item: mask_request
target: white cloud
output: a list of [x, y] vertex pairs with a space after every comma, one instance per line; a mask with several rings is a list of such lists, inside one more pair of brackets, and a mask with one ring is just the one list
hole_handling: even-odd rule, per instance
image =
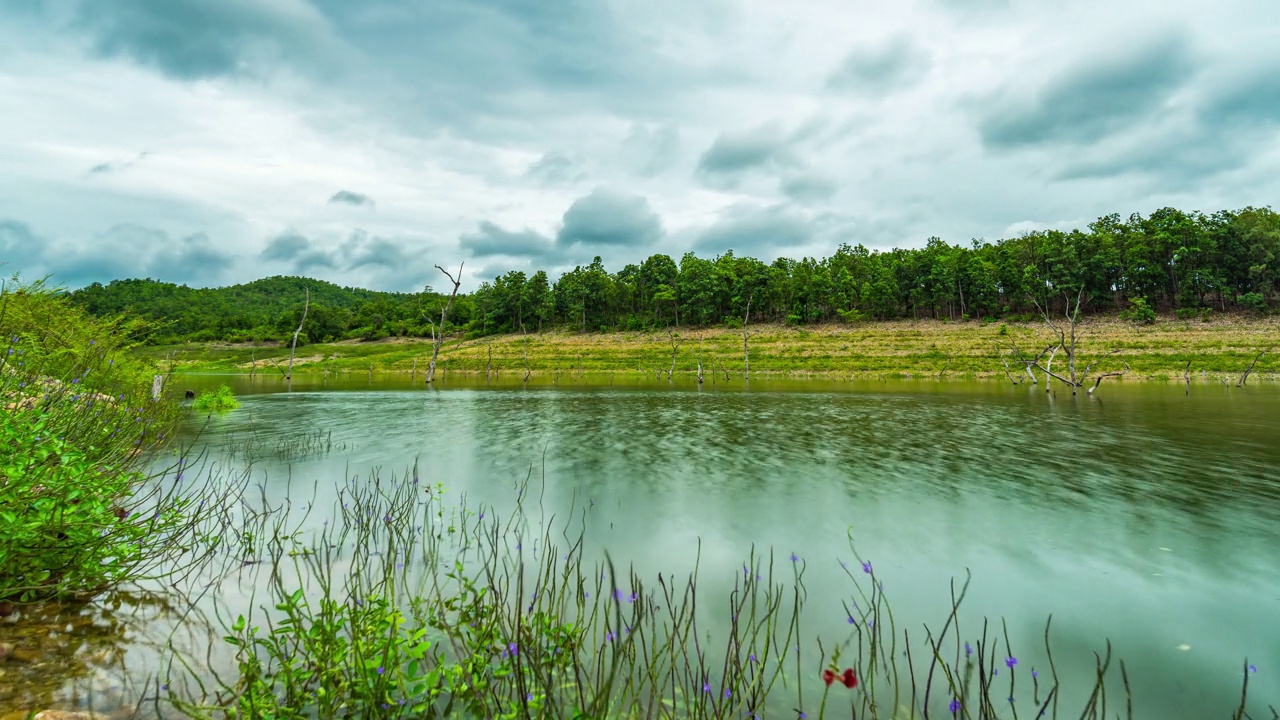
[[[128, 0], [116, 5], [67, 0], [51, 12], [38, 3], [0, 3], [0, 199], [0, 221], [40, 252], [7, 250], [28, 274], [63, 273], [71, 283], [155, 271], [193, 282], [230, 282], [299, 269], [347, 284], [388, 287], [417, 281], [421, 268], [490, 256], [570, 267], [599, 252], [611, 269], [655, 251], [723, 251], [716, 238], [772, 253], [797, 249], [824, 255], [846, 240], [879, 247], [919, 244], [933, 234], [955, 243], [1040, 227], [1071, 227], [1108, 212], [1148, 211], [1165, 204], [1205, 210], [1272, 203], [1280, 184], [1275, 78], [1280, 62], [1265, 29], [1280, 23], [1280, 6], [1268, 0], [1155, 2], [922, 0], [890, 4], [844, 0], [578, 3], [539, 5], [442, 0], [438, 3], [235, 0], [212, 10], [190, 0]], [[610, 206], [623, 215], [610, 242], [557, 244], [574, 206], [602, 186], [614, 195], [589, 219], [602, 230]], [[97, 244], [126, 226], [151, 232], [127, 262], [86, 264]], [[184, 46], [172, 31], [190, 15], [221, 29]], [[183, 258], [206, 251], [230, 258], [201, 277], [184, 270]]]

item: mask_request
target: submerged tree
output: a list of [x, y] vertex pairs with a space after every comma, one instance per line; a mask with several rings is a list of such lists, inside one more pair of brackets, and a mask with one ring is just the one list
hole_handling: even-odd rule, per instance
[[465, 262], [462, 262], [456, 278], [441, 266], [437, 265], [435, 267], [447, 276], [453, 284], [453, 288], [441, 313], [439, 333], [437, 332], [433, 322], [432, 324], [433, 352], [426, 375], [426, 384], [433, 383], [439, 353], [443, 342], [445, 327], [449, 312], [457, 295], [462, 279], [462, 273]]
[[289, 388], [291, 389], [292, 372], [295, 354], [298, 338], [306, 319], [307, 313], [309, 309], [309, 289], [304, 289], [304, 310], [298, 326], [293, 335], [292, 343], [290, 351], [288, 370], [286, 374], [286, 378], [289, 384]]
[[[1085, 295], [1083, 286], [1078, 291], [1073, 305], [1070, 301], [1070, 296], [1064, 292], [1063, 297], [1066, 301], [1063, 321], [1051, 315], [1048, 299], [1042, 304], [1038, 299], [1032, 298], [1050, 330], [1057, 336], [1057, 340], [1049, 345], [1033, 358], [1028, 359], [1011, 341], [1010, 347], [1015, 357], [1023, 364], [1034, 384], [1035, 380], [1032, 368], [1042, 371], [1046, 378], [1046, 392], [1050, 391], [1050, 379], [1056, 379], [1070, 387], [1073, 395], [1088, 382], [1091, 373], [1106, 359], [1117, 354], [1120, 350], [1111, 350], [1087, 364], [1082, 372], [1077, 372], [1078, 350], [1082, 324], [1081, 305]], [[1095, 376], [1094, 384], [1086, 391], [1091, 396], [1105, 378], [1124, 376], [1130, 369], [1128, 363], [1122, 360], [1125, 370], [1100, 373]], [[1053, 362], [1059, 352], [1063, 353], [1067, 367], [1065, 375], [1052, 371]], [[1047, 354], [1048, 360], [1042, 363]]]

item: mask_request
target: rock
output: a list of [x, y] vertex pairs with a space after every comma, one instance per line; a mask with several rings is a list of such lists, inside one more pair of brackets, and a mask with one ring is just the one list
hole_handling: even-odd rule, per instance
[[100, 716], [91, 712], [48, 710], [35, 714], [32, 720], [100, 720]]
[[5, 662], [12, 651], [13, 647], [11, 644], [5, 643], [0, 643], [0, 665]]

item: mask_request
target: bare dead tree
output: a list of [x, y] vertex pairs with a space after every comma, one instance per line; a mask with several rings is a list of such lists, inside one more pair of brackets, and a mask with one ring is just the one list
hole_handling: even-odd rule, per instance
[[1124, 371], [1103, 373], [1098, 375], [1094, 384], [1087, 392], [1087, 394], [1092, 395], [1104, 379], [1108, 377], [1121, 377], [1126, 374], [1131, 369], [1127, 362], [1124, 362]]
[[[1058, 338], [1033, 358], [1028, 358], [1010, 341], [1009, 346], [1014, 357], [1023, 364], [1029, 377], [1036, 383], [1033, 367], [1044, 373], [1046, 380], [1046, 393], [1051, 391], [1051, 380], [1055, 379], [1070, 387], [1074, 396], [1086, 384], [1090, 375], [1101, 362], [1118, 353], [1118, 350], [1112, 350], [1086, 365], [1083, 372], [1078, 372], [1078, 349], [1081, 332], [1080, 310], [1083, 299], [1083, 287], [1078, 292], [1074, 303], [1064, 294], [1067, 301], [1064, 313], [1065, 323], [1053, 317], [1047, 304], [1041, 305], [1037, 298], [1031, 297], [1049, 328]], [[1092, 387], [1086, 391], [1091, 396], [1104, 378], [1111, 377], [1121, 377], [1129, 372], [1130, 366], [1125, 361], [1123, 370], [1098, 374]], [[1052, 371], [1053, 363], [1059, 351], [1064, 354], [1067, 370], [1065, 374]]]
[[678, 347], [685, 341], [668, 329], [667, 332], [671, 346], [672, 355], [671, 366], [667, 373], [667, 379], [670, 381], [676, 368]]
[[1008, 360], [1002, 350], [999, 354], [1007, 377], [1014, 386], [1019, 385], [1021, 381], [1016, 380], [1012, 374]]
[[416, 357], [413, 360], [411, 375], [411, 383], [416, 379], [416, 369], [418, 361]]
[[748, 331], [748, 326], [750, 311], [750, 306], [754, 296], [750, 296], [748, 301], [744, 315], [742, 332], [744, 355], [744, 379], [749, 380], [750, 371], [749, 360], [749, 338], [756, 332]]
[[298, 327], [293, 335], [292, 343], [290, 353], [288, 370], [285, 376], [291, 390], [292, 371], [297, 342], [300, 333], [303, 327], [309, 308], [309, 289], [304, 288], [304, 311]]
[[727, 368], [722, 361], [717, 360], [724, 375], [725, 380], [727, 383], [730, 379], [730, 374]]
[[523, 323], [521, 321], [521, 329], [523, 337], [523, 349], [524, 369], [523, 382], [527, 383], [530, 378], [530, 371], [528, 357], [528, 347], [529, 339]]
[[[697, 384], [700, 385], [704, 384], [704, 374], [702, 361], [703, 339], [701, 332], [698, 337], [698, 349], [696, 357], [697, 367]], [[714, 372], [713, 374], [713, 384], [714, 382]]]
[[1242, 375], [1236, 386], [1239, 387], [1243, 387], [1247, 382], [1247, 378], [1253, 371], [1257, 363], [1261, 360], [1263, 356], [1269, 352], [1274, 348], [1268, 348], [1259, 352]]
[[458, 292], [461, 283], [463, 268], [466, 262], [462, 262], [456, 278], [441, 266], [437, 265], [435, 267], [447, 276], [453, 284], [453, 289], [441, 313], [440, 328], [438, 334], [432, 322], [433, 352], [432, 357], [429, 363], [425, 383], [430, 384], [435, 380], [435, 371], [440, 350], [443, 343], [443, 334], [449, 312]]
[[938, 375], [937, 378], [938, 382], [942, 380], [947, 370], [952, 363], [954, 358], [953, 356], [949, 356], [947, 362]]
[[488, 379], [493, 371], [492, 364], [492, 342], [490, 337], [487, 342], [487, 362], [485, 370], [485, 378]]

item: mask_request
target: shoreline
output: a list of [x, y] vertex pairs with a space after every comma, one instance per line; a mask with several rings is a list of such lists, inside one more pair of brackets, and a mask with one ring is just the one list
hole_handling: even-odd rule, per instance
[[[752, 377], [845, 380], [909, 379], [1027, 380], [1012, 348], [1031, 357], [1057, 338], [1041, 323], [959, 323], [930, 320], [793, 327], [777, 325], [748, 326], [746, 338]], [[708, 384], [713, 373], [739, 380], [744, 377], [743, 330], [722, 327], [584, 334], [568, 331], [498, 335], [467, 339], [452, 336], [442, 345], [437, 373], [476, 376], [547, 376], [610, 375], [696, 378], [700, 363]], [[1080, 326], [1078, 370], [1101, 359], [1093, 373], [1129, 370], [1124, 377], [1110, 377], [1106, 381], [1207, 381], [1235, 383], [1252, 364], [1249, 380], [1280, 380], [1280, 318], [1233, 318], [1209, 322], [1165, 320], [1152, 325], [1136, 325], [1112, 319], [1091, 319]], [[431, 355], [432, 341], [418, 338], [390, 338], [372, 342], [348, 341], [299, 346], [293, 361], [295, 375], [388, 374], [423, 377]], [[138, 348], [138, 352], [163, 361], [173, 372], [281, 375], [288, 363], [289, 347], [278, 343], [260, 345], [201, 343]], [[1060, 353], [1057, 368], [1067, 373]]]

